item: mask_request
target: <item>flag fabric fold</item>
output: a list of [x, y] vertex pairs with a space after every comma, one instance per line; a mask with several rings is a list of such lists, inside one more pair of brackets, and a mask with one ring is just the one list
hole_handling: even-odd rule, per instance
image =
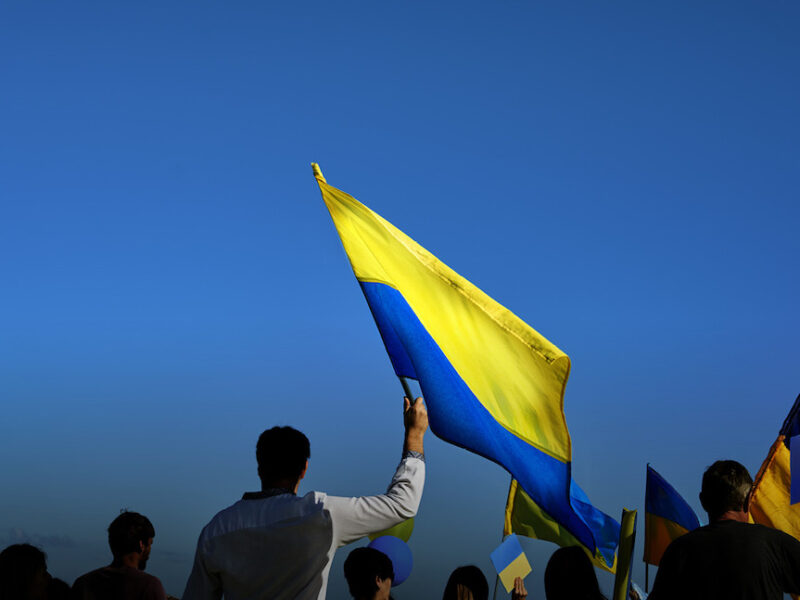
[[432, 431], [440, 438], [492, 460], [510, 472], [524, 490], [548, 515], [586, 547], [593, 550], [609, 545], [597, 523], [609, 519], [589, 503], [571, 493], [571, 444], [563, 411], [563, 396], [570, 368], [569, 357], [531, 327], [436, 258], [393, 225], [344, 192], [329, 186], [315, 164], [314, 174], [354, 272], [370, 308], [396, 374], [417, 380], [427, 403]]
[[[751, 518], [757, 523], [781, 530], [800, 539], [800, 504], [791, 504], [791, 465], [792, 449], [800, 453], [800, 448], [796, 449], [791, 448], [790, 440], [800, 434], [800, 396], [798, 396], [785, 420], [776, 440], [773, 444], [755, 479], [750, 497], [749, 509]], [[800, 473], [795, 473], [795, 477], [800, 477]]]
[[658, 566], [662, 556], [668, 545], [675, 539], [700, 526], [699, 520], [690, 506], [664, 478], [648, 464], [647, 469], [645, 507], [645, 523], [644, 562]]
[[512, 479], [507, 501], [504, 524], [504, 535], [516, 534], [554, 543], [562, 547], [581, 546], [595, 566], [611, 572], [616, 572], [617, 562], [616, 550], [620, 532], [620, 524], [606, 514], [594, 509], [583, 491], [573, 479], [570, 483], [570, 501], [577, 510], [582, 511], [582, 517], [589, 522], [592, 530], [598, 533], [595, 548], [590, 548], [583, 544], [569, 531], [555, 520], [531, 499], [519, 485], [517, 481]]

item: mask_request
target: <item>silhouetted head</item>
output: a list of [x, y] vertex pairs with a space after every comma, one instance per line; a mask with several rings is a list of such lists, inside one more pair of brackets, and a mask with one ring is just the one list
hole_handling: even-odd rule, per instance
[[700, 497], [701, 504], [709, 516], [709, 521], [713, 522], [728, 511], [747, 513], [748, 497], [753, 481], [746, 468], [738, 462], [729, 460], [722, 460], [714, 463], [706, 470], [703, 476]]
[[125, 511], [113, 520], [108, 528], [108, 537], [109, 545], [115, 560], [132, 553], [140, 553], [138, 568], [145, 569], [155, 535], [154, 527], [147, 517], [135, 512]]
[[16, 544], [7, 547], [0, 554], [0, 598], [18, 600], [46, 600], [50, 576], [47, 572], [45, 552], [29, 544]]
[[301, 479], [305, 471], [310, 454], [310, 446], [308, 438], [302, 433], [288, 426], [270, 428], [263, 432], [259, 438], [256, 450], [259, 477], [262, 483], [262, 489], [285, 486], [292, 487]]
[[367, 547], [355, 548], [348, 556], [344, 564], [344, 574], [349, 586], [350, 594], [357, 600], [385, 600], [389, 598], [389, 593], [394, 575], [392, 562], [386, 554], [375, 549]]
[[[443, 596], [443, 600], [459, 600], [466, 597], [475, 600], [488, 600], [489, 593], [487, 580], [481, 570], [476, 566], [472, 565], [457, 567], [451, 574], [446, 585]], [[461, 595], [459, 592], [461, 587]]]
[[594, 600], [605, 599], [600, 591], [595, 572], [588, 556], [583, 549], [577, 546], [573, 546], [560, 549], [553, 553], [546, 567], [544, 575], [546, 600]]

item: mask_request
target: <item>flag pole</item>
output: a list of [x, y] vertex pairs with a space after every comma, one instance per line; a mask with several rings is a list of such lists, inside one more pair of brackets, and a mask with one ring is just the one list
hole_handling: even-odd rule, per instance
[[648, 481], [647, 473], [649, 472], [650, 464], [648, 461], [646, 464], [646, 482], [645, 505], [645, 513], [644, 552], [643, 556], [645, 564], [645, 592], [649, 594], [649, 563], [647, 560], [648, 549], [649, 545], [647, 521], [647, 479]]
[[408, 398], [410, 403], [412, 404], [416, 401], [412, 392], [407, 378], [402, 376], [398, 376], [398, 380], [399, 379], [404, 391], [405, 396]]
[[[499, 573], [496, 573], [495, 583], [494, 588], [492, 600], [496, 600], [496, 596], [500, 580]], [[509, 496], [512, 487], [514, 479], [512, 474], [510, 479], [509, 488]], [[503, 532], [501, 536], [501, 543], [505, 538], [505, 526]]]
[[325, 178], [324, 177], [318, 164], [312, 162], [311, 164], [313, 173], [315, 178], [323, 183], [327, 183]]

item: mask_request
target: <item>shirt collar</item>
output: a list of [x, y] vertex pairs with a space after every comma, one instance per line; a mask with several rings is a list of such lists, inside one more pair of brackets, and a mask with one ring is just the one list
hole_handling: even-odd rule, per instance
[[279, 495], [286, 494], [296, 495], [294, 491], [287, 488], [271, 488], [258, 492], [247, 492], [243, 495], [242, 500], [252, 500], [263, 499]]

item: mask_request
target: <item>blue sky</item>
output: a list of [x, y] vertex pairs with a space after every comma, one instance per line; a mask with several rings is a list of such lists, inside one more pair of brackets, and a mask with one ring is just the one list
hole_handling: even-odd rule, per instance
[[[330, 183], [356, 196], [549, 338], [573, 358], [565, 408], [573, 442], [573, 475], [599, 507], [612, 515], [643, 506], [645, 464], [649, 461], [696, 507], [701, 470], [718, 458], [735, 458], [756, 472], [798, 391], [798, 197], [800, 7], [791, 3], [514, 2], [450, 3], [138, 3], [134, 5], [5, 3], [0, 12], [1, 121], [0, 318], [0, 473], [0, 544], [32, 538], [50, 554], [50, 572], [69, 581], [108, 560], [104, 529], [122, 506], [148, 514], [158, 530], [150, 568], [174, 595], [181, 595], [199, 530], [215, 512], [257, 486], [253, 446], [260, 431], [274, 424], [292, 423], [311, 437], [313, 462], [302, 489], [349, 495], [384, 490], [402, 448], [401, 392], [315, 184], [309, 162], [318, 161]], [[437, 596], [454, 566], [475, 562], [490, 576], [489, 552], [499, 543], [508, 477], [499, 467], [428, 437], [429, 478], [412, 546], [417, 566], [396, 597]], [[530, 586], [538, 596], [550, 544], [526, 542], [534, 568]], [[331, 598], [345, 597], [341, 551], [331, 577]], [[639, 538], [635, 577], [643, 582]]]

